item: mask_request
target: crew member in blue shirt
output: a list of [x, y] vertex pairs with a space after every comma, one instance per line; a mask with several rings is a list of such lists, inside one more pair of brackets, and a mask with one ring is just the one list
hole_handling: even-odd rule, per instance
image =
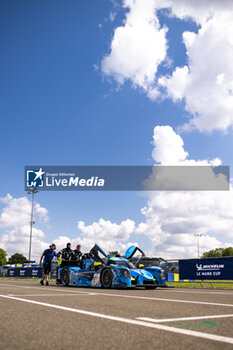
[[40, 261], [40, 265], [42, 265], [42, 258], [43, 260], [43, 267], [44, 271], [42, 280], [40, 282], [41, 285], [44, 285], [44, 279], [47, 287], [49, 285], [48, 280], [48, 276], [51, 270], [51, 264], [54, 256], [57, 256], [57, 254], [55, 250], [56, 248], [55, 244], [54, 243], [49, 246], [49, 249], [44, 250], [43, 254], [41, 256]]

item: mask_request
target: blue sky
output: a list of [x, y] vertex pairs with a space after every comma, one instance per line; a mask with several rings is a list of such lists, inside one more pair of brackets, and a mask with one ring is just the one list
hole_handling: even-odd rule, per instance
[[[153, 128], [158, 125], [171, 126], [175, 132], [180, 134], [191, 159], [207, 159], [220, 158], [225, 165], [232, 165], [231, 149], [233, 144], [231, 127], [222, 130], [216, 127], [209, 131], [195, 129], [187, 132], [180, 132], [178, 127], [188, 122], [193, 115], [185, 108], [185, 99], [176, 102], [170, 97], [151, 100], [143, 89], [127, 77], [122, 85], [114, 79], [114, 74], [106, 74], [101, 67], [104, 57], [111, 55], [111, 43], [114, 38], [114, 32], [117, 27], [124, 25], [127, 13], [133, 12], [133, 7], [123, 8], [121, 1], [117, 2], [102, 0], [101, 3], [94, 0], [65, 2], [60, 0], [48, 1], [11, 0], [0, 2], [0, 40], [1, 44], [0, 65], [0, 111], [1, 123], [0, 134], [1, 174], [0, 197], [5, 197], [8, 193], [14, 198], [25, 197], [24, 184], [24, 166], [36, 164], [57, 165], [152, 165], [155, 161], [152, 157]], [[138, 225], [145, 219], [140, 209], [149, 203], [147, 196], [137, 192], [85, 192], [43, 192], [35, 196], [40, 206], [48, 209], [49, 223], [38, 223], [38, 228], [44, 231], [46, 243], [61, 235], [73, 238], [78, 237], [77, 222], [81, 220], [90, 225], [101, 218], [118, 224], [128, 218]], [[168, 16], [166, 12], [158, 10], [157, 15], [161, 26], [167, 26], [167, 57], [172, 60], [169, 66], [163, 63], [158, 66], [157, 77], [171, 75], [176, 67], [182, 67], [188, 63], [187, 51], [181, 35], [186, 31], [197, 33], [203, 23], [194, 18], [188, 20], [178, 15]], [[140, 236], [132, 233], [130, 241], [138, 241], [146, 250], [150, 244], [148, 235]], [[0, 233], [5, 234], [12, 228], [8, 225], [1, 228]], [[110, 13], [114, 14], [114, 20], [109, 20]], [[6, 206], [5, 202], [1, 204], [2, 211]]]

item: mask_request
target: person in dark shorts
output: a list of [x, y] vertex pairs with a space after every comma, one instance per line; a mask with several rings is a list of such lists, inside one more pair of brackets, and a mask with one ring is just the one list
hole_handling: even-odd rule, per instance
[[41, 281], [40, 282], [41, 285], [44, 285], [44, 279], [47, 287], [49, 285], [48, 280], [48, 276], [51, 270], [51, 264], [54, 256], [57, 256], [57, 254], [55, 250], [56, 248], [55, 244], [51, 244], [49, 247], [49, 249], [46, 249], [41, 256], [40, 261], [40, 265], [42, 265], [42, 258], [43, 260], [43, 269], [44, 269], [43, 273], [43, 277]]

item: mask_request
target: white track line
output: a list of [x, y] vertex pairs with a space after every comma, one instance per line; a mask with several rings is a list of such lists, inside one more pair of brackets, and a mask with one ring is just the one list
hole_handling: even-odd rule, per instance
[[57, 287], [53, 288], [44, 286], [45, 287], [39, 286], [38, 287], [30, 286], [17, 285], [9, 284], [1, 284], [0, 282], [0, 288], [1, 286], [13, 288], [30, 289], [37, 289], [41, 291], [42, 291], [44, 287], [44, 290], [60, 292], [64, 293], [64, 289], [67, 293], [68, 296], [70, 294], [68, 293], [79, 294], [85, 294], [90, 292], [75, 290], [75, 292], [73, 288], [73, 290], [66, 289], [65, 287]]
[[66, 295], [71, 296], [83, 296], [96, 295], [91, 293], [79, 294], [76, 293], [72, 294], [66, 294], [68, 293], [60, 294], [54, 294], [48, 293], [46, 294], [6, 294], [7, 296], [20, 297], [38, 297], [43, 296], [41, 297], [48, 296], [68, 296]]
[[140, 320], [152, 322], [158, 323], [169, 322], [183, 321], [196, 320], [210, 319], [223, 318], [229, 318], [233, 317], [233, 314], [226, 314], [224, 315], [216, 315], [206, 316], [184, 317], [176, 318], [160, 319], [156, 319], [144, 317], [139, 317], [136, 319]]
[[[192, 301], [188, 300], [172, 299], [164, 298], [150, 297], [136, 296], [121, 294], [107, 293], [99, 292], [90, 293], [93, 295], [100, 296], [127, 298], [141, 300], [149, 300], [167, 302], [185, 303], [189, 304], [206, 305], [216, 306], [227, 307], [233, 307], [233, 304], [216, 303], [212, 302]], [[20, 286], [16, 286], [19, 288], [36, 289], [40, 289], [41, 291], [43, 287], [36, 287]], [[57, 288], [51, 288], [49, 287], [50, 292], [52, 290], [62, 292], [64, 293], [64, 289], [60, 290], [57, 286]], [[79, 294], [78, 293], [84, 294], [87, 292], [82, 291], [78, 291], [75, 293]], [[65, 291], [75, 294], [74, 291], [66, 289], [68, 290]], [[12, 285], [9, 286], [12, 287]]]
[[169, 326], [156, 324], [154, 323], [150, 323], [138, 320], [133, 320], [125, 318], [112, 316], [83, 310], [67, 307], [52, 304], [44, 303], [36, 301], [13, 297], [5, 295], [0, 295], [0, 297], [13, 300], [34, 304], [51, 308], [59, 309], [60, 310], [73, 312], [89, 316], [116, 321], [124, 323], [156, 329], [169, 332], [201, 338], [207, 339], [213, 341], [217, 341], [226, 343], [233, 344], [233, 338], [200, 332], [177, 328]]
[[[190, 291], [179, 289], [181, 290], [176, 290], [172, 288], [162, 288], [160, 289], [155, 291], [155, 293], [167, 291], [175, 293], [179, 293], [196, 294], [201, 294], [226, 295], [226, 296], [231, 295], [233, 296], [233, 291], [232, 294], [229, 290], [229, 292], [217, 291], [208, 291], [210, 292], [205, 291], [191, 290]], [[37, 287], [21, 285], [11, 284], [4, 284], [0, 283], [0, 287], [2, 286], [13, 287], [31, 289], [40, 289], [43, 287], [39, 286]], [[57, 291], [59, 292], [63, 291], [58, 288], [64, 289], [63, 288], [65, 287], [62, 286], [53, 288], [51, 284], [49, 287], [49, 288]], [[73, 294], [73, 291], [69, 290], [67, 290], [67, 292], [72, 292]], [[76, 292], [81, 293], [81, 291], [78, 291]]]
[[[134, 296], [126, 295], [109, 294], [105, 293], [98, 293], [98, 295], [100, 294], [102, 295], [118, 297], [129, 298], [141, 299], [148, 300], [160, 301], [167, 302], [172, 302], [183, 303], [194, 304], [209, 305], [218, 306], [233, 307], [233, 304], [229, 304], [217, 303], [209, 302], [193, 301], [187, 300], [171, 299], [165, 298], [147, 297]], [[96, 294], [97, 296], [97, 293]]]

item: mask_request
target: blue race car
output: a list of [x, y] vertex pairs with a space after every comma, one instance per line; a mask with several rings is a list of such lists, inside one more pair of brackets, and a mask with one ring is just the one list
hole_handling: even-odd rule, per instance
[[[65, 266], [58, 268], [58, 272], [57, 281], [66, 286], [90, 287], [115, 288], [124, 288], [131, 287], [131, 276], [130, 271], [127, 267], [119, 266], [111, 266], [108, 262], [108, 258], [104, 251], [96, 244], [91, 250], [89, 255], [82, 259], [81, 266], [71, 266]], [[73, 265], [76, 263], [72, 261]], [[68, 261], [67, 264], [71, 265]]]
[[[144, 287], [147, 289], [154, 289], [165, 284], [165, 278], [163, 281], [163, 274], [161, 268], [149, 268], [144, 269], [135, 267], [128, 259], [120, 257], [111, 256], [107, 256], [105, 252], [96, 244], [90, 251], [91, 257], [86, 257], [82, 259], [81, 267], [79, 266], [63, 266], [58, 269], [58, 273], [57, 280], [66, 286], [67, 286], [114, 288]], [[132, 257], [138, 248], [132, 245], [126, 252], [126, 257]]]
[[162, 287], [167, 287], [166, 283], [165, 278], [164, 270], [160, 267], [156, 266], [149, 266], [145, 267], [143, 263], [143, 260], [145, 256], [144, 252], [138, 247], [134, 246], [129, 247], [125, 253], [126, 258], [130, 260], [132, 259], [134, 255], [138, 252], [139, 254], [138, 258], [134, 258], [134, 265], [142, 271], [146, 271], [150, 273], [152, 275], [155, 282], [157, 286]]

